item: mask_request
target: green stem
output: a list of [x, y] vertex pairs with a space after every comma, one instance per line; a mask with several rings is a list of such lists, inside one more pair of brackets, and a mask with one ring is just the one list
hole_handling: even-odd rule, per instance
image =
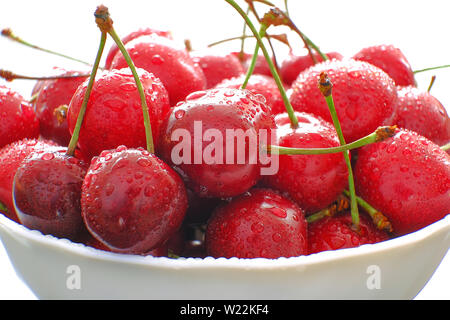
[[258, 32], [249, 18], [236, 2], [233, 0], [224, 0], [228, 3], [241, 15], [256, 38], [259, 45], [261, 49], [268, 64], [274, 79], [281, 94], [285, 107], [290, 119], [293, 128], [298, 128], [298, 120], [284, 88], [283, 84], [279, 76], [268, 52], [265, 47], [261, 37], [260, 37]]
[[431, 78], [430, 83], [427, 89], [427, 92], [430, 93], [432, 86], [433, 86], [436, 79], [436, 77], [434, 74]]
[[99, 66], [101, 58], [104, 48], [106, 41], [107, 34], [102, 31], [100, 43], [95, 61], [92, 70], [87, 87], [77, 119], [73, 133], [70, 141], [68, 146], [67, 155], [72, 156], [74, 154], [77, 144], [81, 127], [83, 121], [87, 106], [88, 102]]
[[[244, 60], [245, 48], [246, 31], [247, 27], [247, 23], [244, 23], [242, 33], [240, 51], [239, 55], [240, 54], [239, 58], [242, 62]], [[247, 10], [246, 14], [248, 15], [250, 13], [251, 7], [249, 4]]]
[[[242, 36], [238, 36], [225, 39], [214, 42], [207, 45], [207, 47], [212, 47], [220, 44], [225, 43], [230, 41], [239, 40], [250, 38], [254, 38], [254, 36], [252, 35], [240, 35]], [[289, 46], [289, 44], [285, 39], [286, 35], [284, 34], [275, 34], [268, 36], [272, 39], [274, 39], [285, 44], [285, 45]], [[243, 51], [239, 51], [243, 53], [245, 52]]]
[[[245, 89], [252, 74], [253, 74], [257, 59], [258, 53], [260, 48], [258, 43], [256, 43], [254, 51], [251, 62], [247, 71], [247, 73], [242, 85], [241, 84], [241, 89]], [[266, 25], [262, 24], [261, 23], [259, 34], [260, 37], [263, 38], [265, 34], [267, 27]]]
[[124, 46], [120, 38], [112, 27], [108, 32], [115, 42], [119, 48], [129, 67], [132, 73], [137, 86], [141, 102], [143, 114], [144, 123], [146, 139], [146, 147], [148, 152], [154, 153], [154, 143], [153, 141], [151, 124], [148, 107], [143, 87], [138, 74], [135, 66], [132, 60]]
[[367, 145], [372, 143], [379, 142], [388, 137], [393, 135], [395, 131], [395, 127], [391, 126], [392, 127], [386, 126], [384, 127], [380, 127], [372, 133], [349, 144], [343, 144], [338, 147], [322, 148], [299, 148], [285, 147], [270, 145], [266, 148], [273, 154], [284, 155], [305, 155], [324, 154], [345, 152], [351, 150]]
[[1, 69], [0, 70], [0, 78], [2, 78], [6, 80], [7, 81], [12, 81], [17, 79], [22, 80], [46, 80], [65, 79], [81, 77], [88, 77], [89, 75], [90, 74], [78, 73], [69, 75], [69, 74], [56, 75], [52, 76], [29, 76], [17, 74], [7, 70]]
[[450, 150], [450, 142], [448, 143], [447, 144], [440, 147], [442, 150], [446, 151]]
[[1, 202], [0, 203], [0, 212], [7, 213], [8, 213], [8, 210], [6, 206]]
[[414, 75], [415, 74], [423, 72], [435, 70], [439, 69], [448, 68], [450, 67], [450, 65], [443, 65], [439, 66], [431, 67], [427, 68], [413, 71]]
[[90, 66], [91, 66], [91, 64], [82, 60], [63, 54], [47, 49], [38, 46], [30, 43], [24, 40], [12, 33], [11, 29], [2, 29], [1, 34], [11, 40], [19, 43], [28, 47], [44, 52], [61, 57], [77, 62]]

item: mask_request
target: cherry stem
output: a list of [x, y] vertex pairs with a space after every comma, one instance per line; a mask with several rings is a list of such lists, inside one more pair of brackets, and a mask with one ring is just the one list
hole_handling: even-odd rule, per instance
[[0, 78], [2, 78], [6, 80], [7, 81], [12, 81], [17, 79], [24, 80], [48, 80], [61, 79], [70, 78], [87, 77], [90, 75], [88, 74], [78, 73], [70, 75], [64, 74], [65, 75], [44, 76], [32, 76], [20, 75], [8, 70], [0, 69]]
[[[250, 38], [254, 38], [254, 36], [252, 35], [240, 35], [242, 36], [238, 36], [225, 39], [214, 42], [207, 45], [208, 47], [212, 47], [220, 44], [225, 43], [230, 41], [239, 40]], [[287, 38], [286, 34], [273, 34], [269, 35], [265, 35], [280, 42], [286, 45], [290, 48], [292, 48], [291, 47], [287, 39]]]
[[306, 222], [310, 223], [314, 222], [326, 217], [330, 217], [335, 215], [336, 214], [344, 211], [348, 209], [350, 205], [350, 201], [349, 200], [346, 196], [342, 195], [340, 195], [336, 200], [336, 201], [326, 208], [321, 210], [306, 217]]
[[442, 150], [446, 151], [450, 150], [450, 142], [448, 143], [447, 144], [440, 147]]
[[[243, 62], [245, 58], [244, 56], [245, 46], [246, 33], [247, 27], [247, 23], [244, 21], [242, 33], [241, 42], [240, 48], [239, 57], [238, 57], [241, 62]], [[251, 9], [251, 5], [249, 3], [246, 14], [248, 15], [249, 14]]]
[[414, 75], [415, 74], [428, 71], [435, 70], [439, 69], [448, 68], [450, 67], [450, 65], [443, 65], [439, 66], [431, 67], [427, 68], [413, 71]]
[[102, 5], [97, 8], [95, 13], [96, 21], [98, 26], [102, 31], [106, 31], [113, 39], [121, 52], [129, 67], [132, 73], [137, 86], [141, 102], [142, 107], [145, 131], [146, 139], [146, 147], [148, 152], [154, 153], [154, 143], [153, 141], [151, 124], [149, 112], [143, 87], [133, 61], [132, 60], [119, 36], [117, 34], [112, 26], [113, 22], [109, 14], [108, 8]]
[[61, 57], [77, 62], [90, 66], [91, 66], [91, 64], [82, 60], [63, 54], [47, 49], [38, 46], [30, 43], [22, 39], [13, 33], [11, 29], [7, 28], [1, 31], [1, 35], [2, 35], [13, 41], [17, 42], [28, 47], [41, 51]]
[[80, 131], [86, 111], [89, 99], [94, 83], [97, 72], [103, 52], [106, 41], [107, 35], [105, 32], [102, 32], [101, 35], [100, 43], [97, 54], [90, 76], [89, 80], [79, 113], [77, 119], [72, 136], [68, 146], [68, 149], [66, 153], [69, 156], [73, 156], [77, 145]]
[[7, 213], [8, 213], [8, 210], [6, 206], [1, 202], [0, 203], [0, 212]]
[[[254, 51], [251, 62], [247, 71], [247, 73], [242, 85], [241, 84], [241, 89], [245, 89], [252, 74], [253, 74], [257, 59], [259, 48], [260, 48], [258, 43], [256, 43]], [[263, 24], [261, 24], [259, 34], [260, 37], [263, 38], [265, 34], [267, 28], [268, 27]]]
[[284, 147], [272, 145], [269, 145], [266, 147], [268, 152], [272, 154], [285, 155], [306, 155], [325, 154], [345, 152], [351, 150], [356, 149], [369, 144], [382, 141], [388, 137], [392, 137], [395, 133], [396, 126], [383, 126], [380, 127], [372, 133], [351, 143], [342, 145], [338, 147], [322, 148], [300, 148]]
[[[327, 72], [321, 72], [319, 80], [319, 89], [324, 97], [328, 106], [332, 119], [335, 128], [341, 145], [345, 145], [346, 144], [345, 140], [339, 120], [337, 114], [332, 95], [332, 83], [328, 77]], [[359, 229], [359, 215], [354, 182], [353, 172], [350, 160], [349, 151], [343, 152], [344, 157], [348, 170], [348, 182], [350, 194], [351, 208], [351, 213], [353, 225], [356, 229]]]
[[434, 74], [431, 78], [430, 83], [427, 89], [427, 92], [430, 93], [432, 86], [433, 86], [436, 79], [436, 77]]
[[[356, 196], [356, 198], [358, 205], [362, 208], [371, 216], [372, 220], [377, 228], [380, 230], [384, 230], [388, 232], [392, 232], [393, 230], [391, 223], [389, 221], [386, 216], [385, 216], [379, 211], [374, 208], [367, 202], [362, 198], [358, 196]], [[350, 192], [348, 190], [344, 190], [344, 192], [343, 192], [346, 196], [350, 196]]]
[[283, 84], [280, 78], [272, 61], [268, 52], [265, 47], [263, 42], [258, 32], [249, 18], [238, 4], [233, 0], [224, 0], [228, 3], [241, 15], [256, 38], [259, 46], [260, 46], [266, 60], [282, 97], [285, 107], [290, 119], [293, 128], [298, 128], [298, 120], [284, 88]]

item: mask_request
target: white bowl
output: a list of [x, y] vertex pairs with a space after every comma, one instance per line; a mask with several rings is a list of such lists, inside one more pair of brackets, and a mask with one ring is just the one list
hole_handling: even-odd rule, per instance
[[383, 242], [354, 248], [323, 252], [306, 256], [287, 258], [271, 259], [204, 258], [173, 259], [162, 257], [138, 256], [110, 253], [30, 230], [0, 214], [0, 237], [17, 273], [39, 299], [184, 299], [193, 300], [230, 299], [267, 300], [290, 299], [413, 299], [425, 285], [449, 249], [450, 243], [450, 214], [441, 220], [414, 233]]

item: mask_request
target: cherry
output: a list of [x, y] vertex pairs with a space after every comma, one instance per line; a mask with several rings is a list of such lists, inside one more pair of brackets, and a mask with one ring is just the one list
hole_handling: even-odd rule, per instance
[[[159, 36], [166, 37], [172, 40], [172, 36], [170, 31], [164, 30], [159, 30], [146, 27], [148, 28], [141, 28], [137, 30], [130, 33], [121, 39], [122, 43], [125, 44], [141, 36], [155, 34]], [[117, 45], [114, 42], [107, 55], [105, 62], [104, 69], [110, 69], [114, 58], [120, 51]]]
[[328, 106], [321, 93], [317, 88], [317, 80], [322, 72], [327, 73], [333, 84], [333, 93], [334, 101], [346, 142], [352, 142], [372, 132], [392, 116], [397, 98], [397, 90], [392, 79], [382, 70], [368, 63], [350, 59], [325, 61], [317, 64], [301, 73], [292, 85], [290, 92], [290, 100], [293, 108], [297, 111], [312, 113], [326, 120], [332, 122]]
[[128, 149], [123, 145], [114, 150], [105, 150], [97, 157], [93, 158], [82, 187], [82, 196], [81, 201], [83, 218], [90, 233], [113, 252], [142, 254], [160, 246], [172, 236], [180, 226], [184, 218], [187, 206], [187, 198], [185, 188], [182, 180], [170, 167], [154, 155], [143, 149]]
[[222, 257], [255, 258], [260, 257], [274, 259], [281, 257], [299, 256], [307, 253], [307, 225], [303, 210], [290, 200], [277, 192], [269, 189], [255, 188], [238, 197], [233, 199], [227, 204], [219, 207], [208, 222], [205, 238], [206, 249], [208, 254], [214, 257]]
[[5, 86], [0, 86], [0, 113], [1, 117], [0, 128], [0, 148], [1, 148], [11, 143], [24, 138], [37, 138], [39, 135], [39, 123], [34, 110], [26, 100], [17, 92]]
[[207, 50], [191, 51], [190, 55], [195, 63], [199, 65], [202, 70], [206, 78], [206, 88], [208, 89], [212, 88], [222, 81], [231, 78], [239, 76], [244, 73], [244, 69], [238, 58], [230, 53], [226, 54], [212, 49], [205, 49]]
[[[152, 73], [161, 80], [169, 95], [171, 106], [182, 100], [190, 93], [199, 90], [204, 90], [206, 87], [206, 78], [201, 68], [194, 62], [185, 48], [180, 46], [173, 40], [153, 34], [139, 37], [127, 43], [125, 47], [137, 67], [142, 68]], [[127, 67], [127, 63], [122, 55], [117, 54], [114, 58], [112, 62], [111, 68], [118, 69]]]
[[55, 144], [51, 141], [32, 139], [25, 138], [14, 142], [0, 149], [0, 201], [7, 209], [6, 215], [11, 219], [18, 222], [14, 207], [12, 198], [13, 190], [13, 180], [17, 170], [21, 165], [24, 159], [34, 151], [41, 151], [50, 146]]
[[163, 128], [160, 144], [162, 158], [184, 176], [188, 178], [187, 185], [201, 197], [229, 197], [243, 193], [256, 184], [260, 177], [261, 165], [258, 156], [258, 138], [260, 131], [264, 131], [269, 139], [274, 124], [270, 109], [265, 104], [265, 99], [246, 90], [224, 88], [197, 92], [193, 93], [187, 97], [186, 101], [178, 103], [172, 110]]
[[51, 234], [57, 237], [75, 238], [84, 228], [81, 216], [80, 200], [81, 196], [81, 187], [86, 173], [87, 167], [84, 163], [74, 157], [66, 155], [67, 147], [47, 147], [44, 149], [36, 150], [29, 155], [18, 169], [14, 177], [13, 194], [14, 206], [18, 217], [21, 223], [28, 228], [38, 230], [45, 234]]
[[[265, 75], [266, 76], [272, 77], [272, 74], [268, 64], [264, 56], [265, 55], [259, 54], [256, 59], [256, 62], [253, 74]], [[244, 53], [241, 58], [241, 52], [233, 52], [230, 54], [232, 54], [239, 58], [244, 69], [245, 71], [249, 68], [253, 55], [248, 53]]]
[[[264, 96], [266, 100], [266, 104], [271, 108], [273, 115], [286, 112], [283, 100], [273, 77], [268, 76], [259, 74], [253, 74], [250, 78], [245, 88], [255, 94], [260, 94]], [[241, 75], [241, 76], [223, 80], [223, 81], [216, 85], [216, 88], [233, 88], [237, 89], [240, 88], [245, 78], [245, 75]]]
[[[37, 97], [33, 103], [39, 123], [40, 133], [43, 138], [52, 140], [63, 146], [67, 146], [71, 137], [68, 127], [67, 121], [63, 116], [62, 119], [55, 115], [56, 110], [61, 107], [65, 109], [67, 108], [76, 90], [88, 77], [82, 77], [64, 78], [49, 80], [40, 80], [33, 89], [33, 93], [38, 93]], [[81, 73], [77, 71], [67, 71], [58, 67], [58, 72], [62, 75], [75, 75]], [[66, 111], [61, 110], [65, 115]]]
[[[280, 73], [283, 80], [287, 85], [291, 85], [296, 79], [301, 72], [314, 65], [314, 62], [309, 54], [305, 55], [296, 55], [291, 52], [282, 62], [280, 68]], [[334, 59], [341, 60], [344, 58], [340, 53], [336, 52], [329, 52], [325, 54], [330, 60]], [[318, 62], [323, 62], [321, 55], [317, 53], [314, 53], [314, 56]]]
[[395, 235], [401, 235], [415, 231], [430, 224], [442, 218], [449, 213], [450, 203], [450, 155], [429, 140], [412, 131], [400, 128], [393, 137], [389, 138], [382, 142], [369, 145], [358, 150], [358, 158], [355, 165], [355, 181], [358, 194], [375, 208], [382, 212], [390, 220]]
[[[92, 90], [80, 134], [78, 144], [82, 152], [89, 158], [98, 155], [101, 151], [111, 149], [123, 144], [129, 147], [136, 147], [145, 146], [146, 142], [140, 98], [132, 74], [129, 69], [123, 69], [102, 72], [97, 78]], [[152, 131], [156, 142], [159, 135], [160, 125], [169, 112], [170, 108], [167, 92], [159, 79], [145, 70], [139, 69], [139, 76], [143, 85], [147, 102], [151, 116]], [[73, 132], [89, 81], [85, 81], [75, 93], [69, 106], [67, 119], [70, 131]]]
[[352, 57], [354, 59], [367, 62], [380, 68], [386, 72], [394, 81], [397, 86], [415, 86], [416, 84], [413, 71], [411, 68], [410, 64], [400, 49], [392, 45], [377, 45], [368, 47], [362, 49]]
[[403, 128], [412, 130], [441, 146], [450, 142], [450, 119], [445, 109], [438, 99], [426, 91], [423, 91], [415, 87], [410, 86], [398, 88], [398, 100], [395, 119], [393, 123]]
[[[268, 186], [286, 193], [308, 214], [323, 209], [333, 202], [348, 184], [348, 171], [342, 153], [332, 153], [319, 155], [279, 155], [279, 169], [276, 174], [265, 176], [264, 181]], [[318, 117], [305, 113], [296, 112], [299, 124], [296, 130], [292, 128], [287, 114], [280, 114], [275, 117], [277, 129], [276, 145], [284, 147], [299, 148], [325, 148], [336, 147], [340, 145], [336, 131], [331, 124]]]
[[365, 244], [371, 244], [381, 242], [389, 239], [390, 237], [387, 232], [377, 229], [370, 219], [364, 214], [360, 214], [359, 230], [357, 231], [353, 229], [351, 213], [348, 211], [329, 217], [323, 218], [308, 224], [308, 253], [311, 254], [324, 251], [358, 247]]

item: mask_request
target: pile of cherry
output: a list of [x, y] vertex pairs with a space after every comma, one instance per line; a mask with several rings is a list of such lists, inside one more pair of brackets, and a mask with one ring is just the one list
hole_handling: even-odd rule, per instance
[[[443, 146], [450, 142], [450, 119], [443, 106], [431, 93], [417, 88], [411, 67], [402, 52], [392, 45], [381, 45], [365, 48], [350, 58], [331, 51], [326, 62], [319, 56], [292, 54], [279, 64], [279, 73], [298, 121], [298, 127], [292, 126], [279, 90], [263, 55], [258, 56], [255, 68], [245, 89], [241, 88], [252, 54], [241, 55], [237, 52], [221, 53], [211, 49], [187, 51], [168, 32], [143, 27], [121, 39], [138, 70], [149, 111], [154, 152], [148, 150], [141, 102], [136, 83], [124, 57], [115, 44], [110, 48], [104, 67], [98, 72], [88, 101], [74, 156], [67, 153], [89, 82], [88, 76], [41, 80], [36, 83], [31, 102], [6, 86], [0, 86], [0, 205], [5, 215], [29, 228], [112, 252], [159, 256], [269, 258], [296, 256], [378, 242], [416, 231], [446, 216], [450, 211], [450, 157]], [[277, 173], [261, 176], [262, 163], [174, 163], [173, 156], [179, 140], [174, 140], [174, 132], [186, 132], [191, 140], [192, 158], [207, 151], [211, 141], [194, 142], [194, 134], [199, 122], [203, 132], [212, 127], [225, 135], [226, 130], [276, 130], [275, 145], [294, 148], [329, 148], [341, 145], [326, 102], [318, 87], [319, 74], [326, 72], [333, 85], [332, 94], [346, 142], [351, 143], [373, 132], [382, 125], [398, 125], [393, 136], [351, 151], [351, 158], [357, 195], [386, 217], [393, 229], [380, 229], [369, 214], [360, 209], [357, 229], [347, 207], [336, 210], [347, 189], [349, 172], [342, 152], [317, 155], [280, 155]], [[59, 74], [66, 75], [83, 73], [87, 70], [60, 70]], [[317, 212], [329, 212], [319, 219], [307, 220]]]

